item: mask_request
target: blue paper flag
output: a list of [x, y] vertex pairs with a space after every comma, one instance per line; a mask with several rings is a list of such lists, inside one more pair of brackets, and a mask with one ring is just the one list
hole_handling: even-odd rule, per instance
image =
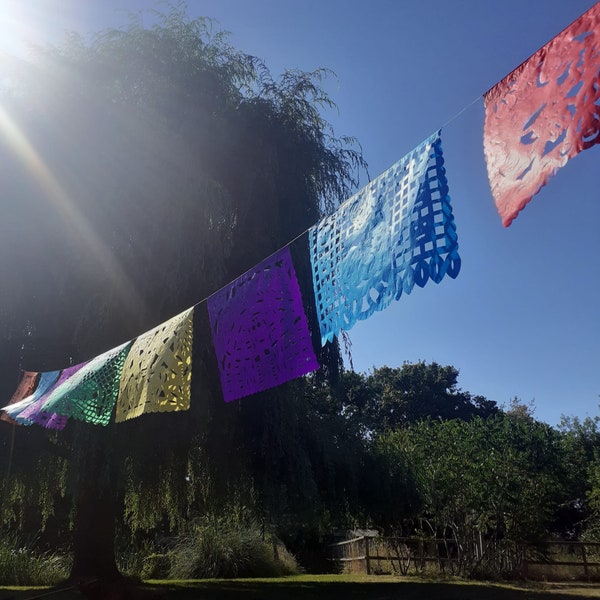
[[340, 206], [338, 210], [308, 231], [315, 297], [323, 346], [342, 330], [349, 330], [354, 324], [387, 307], [391, 301], [411, 292], [415, 283], [422, 287], [430, 279], [439, 284], [445, 274], [456, 278], [460, 269], [457, 238], [449, 197], [439, 132], [429, 138]]

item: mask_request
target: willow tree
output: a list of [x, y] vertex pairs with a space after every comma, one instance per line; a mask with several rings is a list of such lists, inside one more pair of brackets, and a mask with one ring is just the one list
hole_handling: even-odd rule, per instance
[[[123, 29], [101, 32], [89, 41], [72, 34], [60, 45], [39, 49], [29, 62], [3, 58], [0, 112], [0, 164], [4, 214], [0, 224], [0, 324], [3, 398], [10, 397], [19, 369], [52, 370], [80, 362], [139, 334], [201, 300], [306, 230], [320, 215], [350, 194], [364, 161], [349, 138], [336, 138], [321, 113], [332, 103], [320, 86], [324, 72], [286, 72], [275, 82], [262, 60], [232, 49], [223, 33], [212, 34], [211, 22], [174, 11], [148, 29], [135, 22]], [[311, 463], [327, 444], [312, 444], [305, 397], [293, 383], [233, 405], [224, 405], [219, 397], [215, 359], [211, 354], [205, 306], [200, 304], [195, 317], [192, 409], [184, 413], [151, 415], [106, 428], [70, 422], [64, 432], [52, 436], [39, 429], [17, 430], [14, 472], [41, 489], [58, 483], [72, 505], [75, 522], [73, 576], [116, 576], [113, 543], [116, 516], [121, 516], [134, 527], [154, 527], [166, 520], [174, 524], [192, 507], [199, 509], [217, 496], [252, 488], [265, 510], [282, 502], [291, 510], [320, 493]], [[58, 451], [57, 478], [48, 469], [35, 472], [32, 457]], [[293, 248], [301, 284], [308, 284], [307, 254], [301, 245]], [[338, 351], [333, 346], [322, 352], [321, 361], [334, 373]], [[10, 426], [0, 422], [4, 449], [9, 445]], [[27, 487], [7, 495], [25, 501]], [[315, 318], [310, 298], [304, 294], [310, 320]], [[4, 517], [17, 518], [13, 509]]]

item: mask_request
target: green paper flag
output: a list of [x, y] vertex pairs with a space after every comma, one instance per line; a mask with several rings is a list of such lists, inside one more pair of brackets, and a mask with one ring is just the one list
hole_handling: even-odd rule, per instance
[[93, 424], [107, 425], [116, 401], [122, 369], [132, 342], [127, 342], [92, 359], [74, 375], [59, 386], [52, 392], [41, 410], [45, 412], [55, 413]]

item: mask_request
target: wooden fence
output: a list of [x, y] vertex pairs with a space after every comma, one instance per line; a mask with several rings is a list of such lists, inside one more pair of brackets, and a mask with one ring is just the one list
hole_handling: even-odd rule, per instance
[[518, 575], [533, 579], [560, 580], [584, 579], [588, 581], [600, 579], [600, 543], [549, 541], [534, 545], [517, 545], [505, 542], [494, 542], [480, 540], [466, 547], [458, 545], [455, 540], [417, 537], [361, 537], [329, 545], [330, 557], [342, 571], [372, 574], [417, 574], [427, 571], [463, 575], [468, 575], [480, 571]]
[[600, 581], [600, 543], [580, 542], [547, 541], [537, 545], [528, 545], [525, 566], [525, 575], [537, 579], [541, 578], [553, 580], [576, 579], [584, 579], [588, 581]]

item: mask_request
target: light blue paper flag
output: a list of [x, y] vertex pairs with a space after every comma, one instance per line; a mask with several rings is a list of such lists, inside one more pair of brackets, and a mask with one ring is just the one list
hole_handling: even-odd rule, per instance
[[309, 233], [309, 240], [315, 297], [323, 346], [342, 330], [349, 330], [354, 324], [387, 307], [391, 301], [411, 292], [415, 283], [422, 287], [430, 279], [439, 284], [445, 274], [456, 278], [460, 269], [456, 231], [450, 203], [442, 153], [440, 131], [429, 138], [339, 207], [337, 211], [312, 228]]

